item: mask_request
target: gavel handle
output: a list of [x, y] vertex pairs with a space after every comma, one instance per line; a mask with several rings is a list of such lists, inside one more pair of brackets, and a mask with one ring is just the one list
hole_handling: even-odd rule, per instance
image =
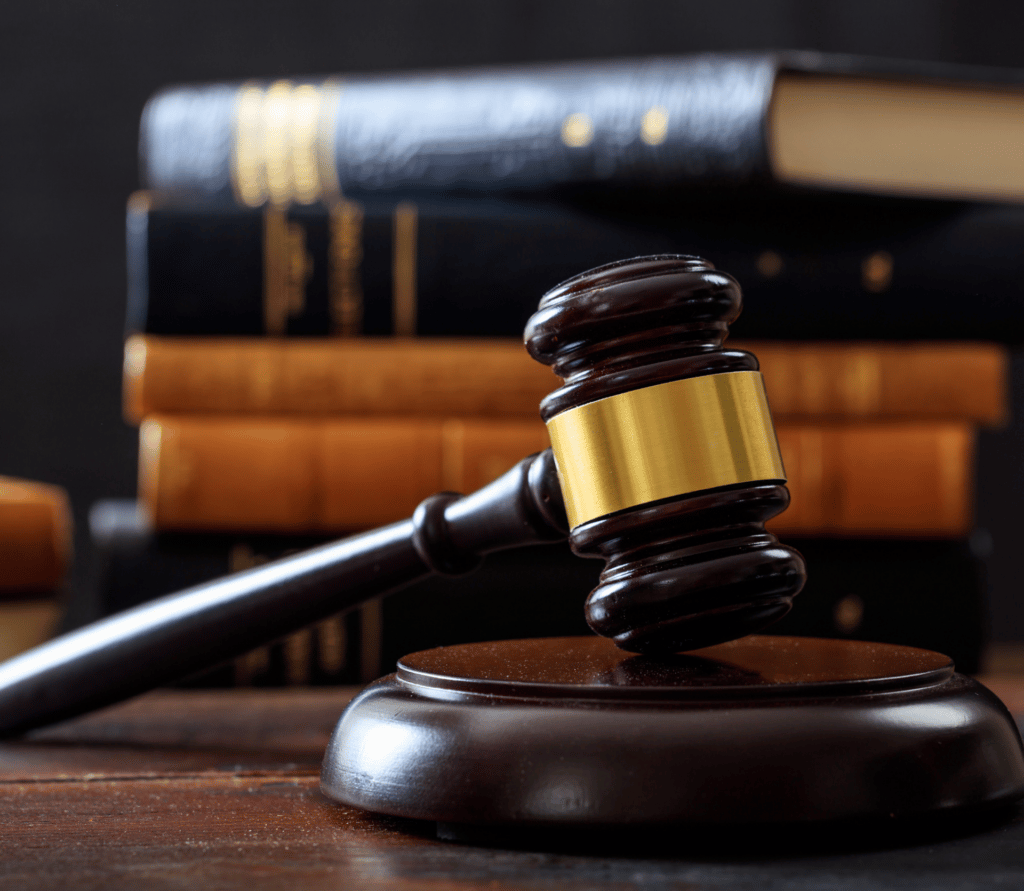
[[470, 496], [441, 493], [421, 502], [412, 518], [166, 596], [63, 635], [0, 665], [0, 735], [13, 735], [126, 699], [243, 653], [283, 635], [433, 573], [459, 574], [473, 570], [488, 551], [566, 538], [568, 529], [552, 453], [548, 450], [525, 459], [499, 479]]

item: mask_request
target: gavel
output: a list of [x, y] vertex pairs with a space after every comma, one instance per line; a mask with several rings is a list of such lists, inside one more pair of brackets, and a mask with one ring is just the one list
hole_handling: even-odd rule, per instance
[[631, 652], [657, 656], [692, 650], [752, 634], [784, 615], [806, 580], [802, 557], [765, 530], [764, 523], [788, 505], [785, 476], [756, 358], [722, 344], [742, 304], [737, 281], [698, 257], [661, 255], [617, 262], [582, 273], [547, 292], [525, 330], [526, 349], [565, 380], [540, 406], [553, 448], [525, 459], [503, 476], [470, 496], [442, 492], [424, 500], [409, 519], [155, 600], [55, 639], [0, 665], [0, 733], [12, 735], [128, 698], [229, 658], [432, 573], [459, 574], [472, 571], [487, 552], [566, 538], [577, 555], [606, 560], [598, 585], [585, 602], [590, 628]]

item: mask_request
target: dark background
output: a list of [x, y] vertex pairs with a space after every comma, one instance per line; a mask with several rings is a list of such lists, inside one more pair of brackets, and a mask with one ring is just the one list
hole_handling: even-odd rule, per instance
[[[925, 0], [721, 0], [711, 3], [627, 0], [378, 0], [370, 2], [295, 0], [291, 3], [127, 0], [123, 2], [46, 2], [5, 4], [0, 32], [2, 135], [0, 139], [0, 473], [60, 483], [71, 492], [78, 532], [79, 566], [73, 583], [80, 583], [86, 559], [83, 532], [88, 506], [98, 498], [135, 495], [136, 434], [120, 418], [120, 368], [124, 303], [124, 201], [138, 183], [135, 145], [139, 115], [147, 96], [172, 82], [590, 58], [657, 53], [788, 47], [1024, 68], [1024, 5], [1014, 1], [932, 2]], [[1015, 358], [1015, 421], [1008, 430], [982, 433], [979, 453], [978, 546], [990, 554], [993, 638], [1024, 641], [1024, 603], [1018, 603], [1024, 481], [1024, 361]]]

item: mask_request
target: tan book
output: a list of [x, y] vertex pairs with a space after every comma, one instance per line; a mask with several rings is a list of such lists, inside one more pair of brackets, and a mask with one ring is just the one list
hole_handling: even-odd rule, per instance
[[[125, 345], [124, 414], [134, 424], [155, 413], [228, 414], [467, 416], [536, 419], [540, 400], [561, 384], [549, 369], [532, 360], [518, 340], [379, 338], [349, 339], [183, 338], [132, 336]], [[1005, 347], [983, 343], [731, 343], [727, 346], [753, 351], [760, 361], [772, 409], [776, 419], [951, 419], [994, 425], [1005, 421], [1008, 402], [1008, 359]]]
[[56, 632], [61, 616], [61, 609], [56, 599], [32, 597], [25, 599], [6, 600], [0, 604], [0, 661], [8, 659], [44, 642], [53, 637]]
[[947, 537], [967, 535], [973, 526], [974, 433], [970, 425], [952, 422], [820, 426], [814, 425], [778, 425], [777, 432], [792, 498], [790, 508], [769, 524], [769, 529], [780, 534], [818, 535]]
[[729, 347], [749, 350], [759, 358], [773, 415], [776, 419], [825, 420], [962, 420], [990, 426], [1005, 424], [1009, 413], [1009, 352], [998, 344], [930, 342], [896, 343], [728, 342]]
[[424, 497], [443, 490], [472, 491], [497, 477], [523, 457], [548, 447], [547, 433], [540, 421], [452, 420], [381, 418], [354, 418], [323, 420], [181, 416], [147, 418], [140, 430], [139, 495], [158, 529], [329, 531], [363, 528], [395, 521], [408, 515]]
[[433, 416], [458, 415], [537, 418], [540, 398], [558, 387], [560, 381], [549, 369], [530, 358], [521, 342], [510, 340], [383, 338], [346, 339], [168, 338], [135, 335], [125, 344], [124, 391], [125, 417], [136, 423], [149, 414], [164, 412], [315, 415], [348, 414]]
[[[374, 526], [408, 517], [422, 498], [441, 490], [471, 492], [498, 476], [523, 457], [547, 446], [547, 432], [539, 421], [467, 419], [304, 419], [161, 416], [147, 419], [141, 427], [140, 494], [157, 528], [182, 530], [291, 531], [340, 532]], [[948, 422], [837, 425], [783, 424], [777, 429], [792, 496], [792, 507], [770, 525], [784, 534], [960, 536], [972, 526], [973, 429], [969, 424]]]
[[10, 592], [52, 590], [59, 585], [70, 562], [72, 553], [71, 512], [66, 492], [59, 486], [0, 476], [0, 591]]

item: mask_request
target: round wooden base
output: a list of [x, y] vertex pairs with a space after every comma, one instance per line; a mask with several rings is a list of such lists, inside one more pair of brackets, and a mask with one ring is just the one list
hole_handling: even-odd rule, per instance
[[1004, 803], [1024, 795], [1024, 758], [1017, 729], [1005, 707], [984, 686], [955, 673], [948, 657], [920, 649], [869, 643], [765, 636], [749, 638], [666, 659], [630, 655], [599, 637], [509, 641], [440, 648], [403, 657], [396, 672], [366, 689], [342, 715], [325, 755], [321, 789], [333, 800], [375, 812], [444, 823], [518, 827], [615, 826], [666, 824], [777, 824], [911, 817]]

